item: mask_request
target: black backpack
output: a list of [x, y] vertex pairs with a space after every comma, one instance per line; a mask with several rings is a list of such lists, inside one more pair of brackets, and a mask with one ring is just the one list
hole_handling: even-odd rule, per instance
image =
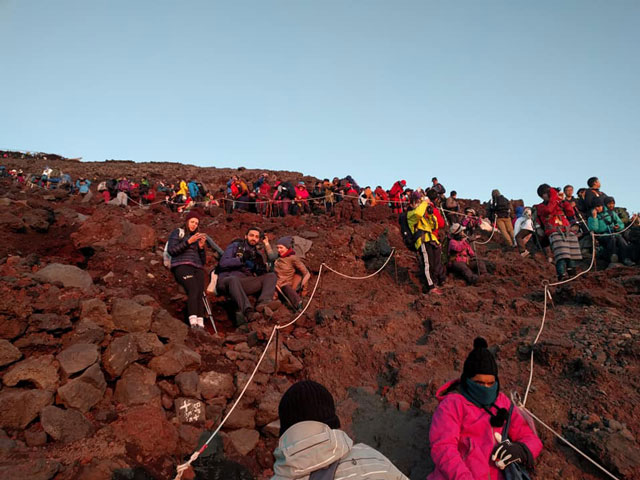
[[422, 233], [420, 230], [416, 229], [416, 231], [412, 232], [409, 226], [407, 216], [407, 212], [402, 212], [399, 217], [399, 223], [402, 236], [404, 244], [409, 250], [413, 251], [417, 251], [415, 244], [420, 237]]

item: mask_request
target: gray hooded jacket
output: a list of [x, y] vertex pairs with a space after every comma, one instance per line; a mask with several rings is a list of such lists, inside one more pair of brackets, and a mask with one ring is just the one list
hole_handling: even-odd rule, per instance
[[334, 479], [365, 480], [408, 480], [384, 455], [364, 444], [354, 444], [344, 431], [332, 429], [325, 424], [313, 421], [304, 421], [296, 424], [289, 428], [282, 436], [274, 453], [276, 461], [274, 465], [274, 475], [270, 480], [307, 480], [312, 472], [322, 469], [339, 460]]

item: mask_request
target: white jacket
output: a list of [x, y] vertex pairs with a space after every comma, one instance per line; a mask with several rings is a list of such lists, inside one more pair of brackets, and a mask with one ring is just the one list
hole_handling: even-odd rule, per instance
[[270, 480], [306, 480], [312, 472], [325, 468], [336, 461], [340, 460], [335, 476], [335, 480], [347, 479], [352, 480], [408, 480], [384, 455], [364, 444], [354, 444], [345, 432], [337, 429], [332, 429], [325, 424], [313, 421], [304, 421], [291, 426], [282, 436], [274, 453], [276, 461], [274, 465], [274, 475]]

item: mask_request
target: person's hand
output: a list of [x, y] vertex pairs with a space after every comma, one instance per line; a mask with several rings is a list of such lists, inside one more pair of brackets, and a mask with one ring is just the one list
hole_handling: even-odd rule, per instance
[[270, 246], [270, 242], [268, 237], [269, 236], [265, 234], [263, 240], [262, 240], [265, 246]]
[[204, 249], [206, 244], [206, 238], [203, 233], [203, 235], [198, 241], [198, 245], [200, 249]]
[[596, 209], [592, 209], [592, 212], [591, 213], [593, 218], [597, 218], [597, 211]]
[[504, 470], [510, 463], [519, 462], [526, 464], [528, 461], [527, 449], [525, 445], [519, 442], [512, 442], [507, 439], [502, 442], [502, 436], [498, 431], [493, 433], [498, 444], [494, 446], [491, 455], [491, 459], [499, 469]]
[[189, 238], [188, 241], [189, 244], [192, 244], [205, 238], [204, 234], [200, 233], [196, 233]]

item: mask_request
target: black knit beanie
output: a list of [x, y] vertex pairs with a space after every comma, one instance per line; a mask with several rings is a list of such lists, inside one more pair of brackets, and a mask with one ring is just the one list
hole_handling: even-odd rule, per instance
[[481, 337], [477, 337], [474, 341], [474, 348], [469, 354], [464, 364], [463, 371], [461, 379], [471, 378], [478, 374], [495, 375], [497, 380], [498, 374], [498, 370], [496, 361], [493, 355], [488, 349], [488, 345], [485, 339]]
[[330, 392], [322, 385], [316, 382], [308, 380], [298, 382], [293, 385], [286, 391], [279, 404], [280, 432], [281, 437], [289, 427], [299, 422], [306, 421], [316, 421], [324, 423], [333, 429], [340, 428], [340, 421], [336, 414], [334, 401]]

